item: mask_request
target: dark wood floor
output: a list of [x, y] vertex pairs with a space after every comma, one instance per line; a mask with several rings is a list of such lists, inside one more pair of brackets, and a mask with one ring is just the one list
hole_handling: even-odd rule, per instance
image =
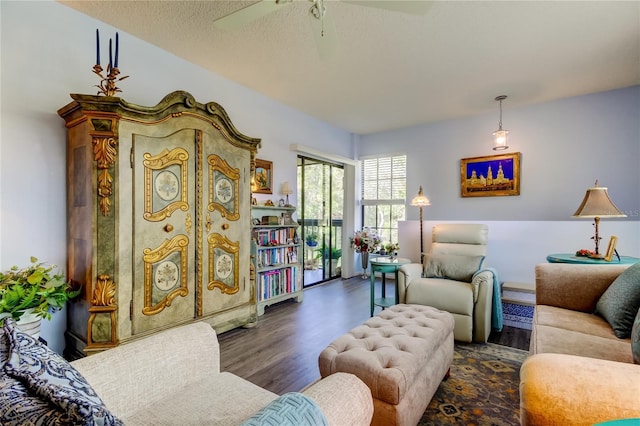
[[[259, 317], [257, 327], [231, 330], [218, 336], [221, 354], [221, 370], [233, 373], [277, 394], [300, 390], [320, 377], [317, 362], [320, 352], [335, 339], [369, 318], [369, 281], [356, 277], [346, 280], [339, 279], [307, 289], [302, 303], [288, 301], [266, 308], [265, 315]], [[528, 350], [530, 331], [506, 326], [501, 333], [491, 335], [490, 342]], [[390, 295], [392, 288], [388, 283]]]

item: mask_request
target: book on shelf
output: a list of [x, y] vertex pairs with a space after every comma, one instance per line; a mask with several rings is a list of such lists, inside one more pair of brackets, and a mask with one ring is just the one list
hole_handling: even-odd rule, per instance
[[297, 273], [297, 268], [293, 267], [292, 267], [260, 273], [259, 277], [260, 289], [260, 301], [267, 300], [282, 294], [288, 294], [298, 290]]
[[268, 247], [259, 249], [256, 254], [257, 266], [261, 268], [272, 266], [293, 264], [297, 263], [297, 246], [284, 246], [280, 247]]
[[297, 232], [295, 228], [264, 229], [259, 228], [254, 230], [254, 239], [259, 246], [268, 246], [273, 244], [274, 242], [280, 245], [291, 244], [296, 243], [297, 237]]

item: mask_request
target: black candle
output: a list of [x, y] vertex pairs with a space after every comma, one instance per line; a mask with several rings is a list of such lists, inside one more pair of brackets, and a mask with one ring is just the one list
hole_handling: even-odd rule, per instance
[[109, 68], [112, 68], [113, 59], [112, 56], [112, 39], [109, 39]]
[[96, 29], [96, 64], [99, 65], [100, 65], [100, 46], [99, 35], [99, 31], [100, 30]]
[[117, 68], [118, 68], [118, 61], [119, 43], [119, 37], [117, 32], [116, 31], [115, 42], [115, 58], [114, 67]]

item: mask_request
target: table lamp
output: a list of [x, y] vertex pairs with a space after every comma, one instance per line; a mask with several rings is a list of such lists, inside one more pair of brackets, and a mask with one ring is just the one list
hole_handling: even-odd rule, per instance
[[420, 184], [418, 195], [411, 200], [411, 206], [419, 207], [420, 234], [420, 254], [421, 252], [420, 260], [422, 264], [423, 262], [424, 253], [423, 246], [423, 207], [431, 205], [431, 204], [428, 198], [424, 196], [422, 187]]
[[289, 195], [293, 193], [293, 191], [288, 181], [285, 181], [282, 186], [281, 193], [284, 195], [286, 195], [286, 204], [284, 204], [288, 207], [290, 206], [289, 201]]
[[588, 189], [581, 204], [573, 215], [573, 217], [586, 218], [594, 218], [595, 234], [592, 238], [595, 242], [595, 254], [589, 257], [600, 258], [605, 257], [599, 251], [599, 241], [601, 238], [599, 235], [599, 222], [601, 218], [622, 217], [627, 217], [614, 204], [610, 198], [607, 191], [607, 187], [599, 187], [597, 179], [594, 186]]

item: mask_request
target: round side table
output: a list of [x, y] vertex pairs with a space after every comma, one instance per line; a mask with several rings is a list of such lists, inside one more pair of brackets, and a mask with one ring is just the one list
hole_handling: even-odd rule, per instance
[[[398, 270], [402, 265], [411, 263], [410, 259], [396, 257], [392, 258], [387, 256], [377, 256], [379, 257], [370, 258], [371, 271], [370, 280], [371, 291], [370, 310], [370, 316], [373, 316], [374, 308], [376, 306], [380, 306], [384, 309], [398, 303], [399, 298], [398, 281]], [[395, 298], [386, 298], [386, 282], [385, 277], [386, 273], [395, 273]], [[375, 272], [381, 272], [382, 281], [381, 298], [375, 298]]]
[[557, 254], [549, 254], [546, 259], [549, 263], [561, 263], [605, 265], [620, 264], [633, 264], [639, 262], [640, 258], [625, 256], [620, 256], [620, 260], [614, 256], [612, 260], [609, 262], [603, 259], [597, 259], [581, 256], [577, 256], [571, 253], [561, 253]]

